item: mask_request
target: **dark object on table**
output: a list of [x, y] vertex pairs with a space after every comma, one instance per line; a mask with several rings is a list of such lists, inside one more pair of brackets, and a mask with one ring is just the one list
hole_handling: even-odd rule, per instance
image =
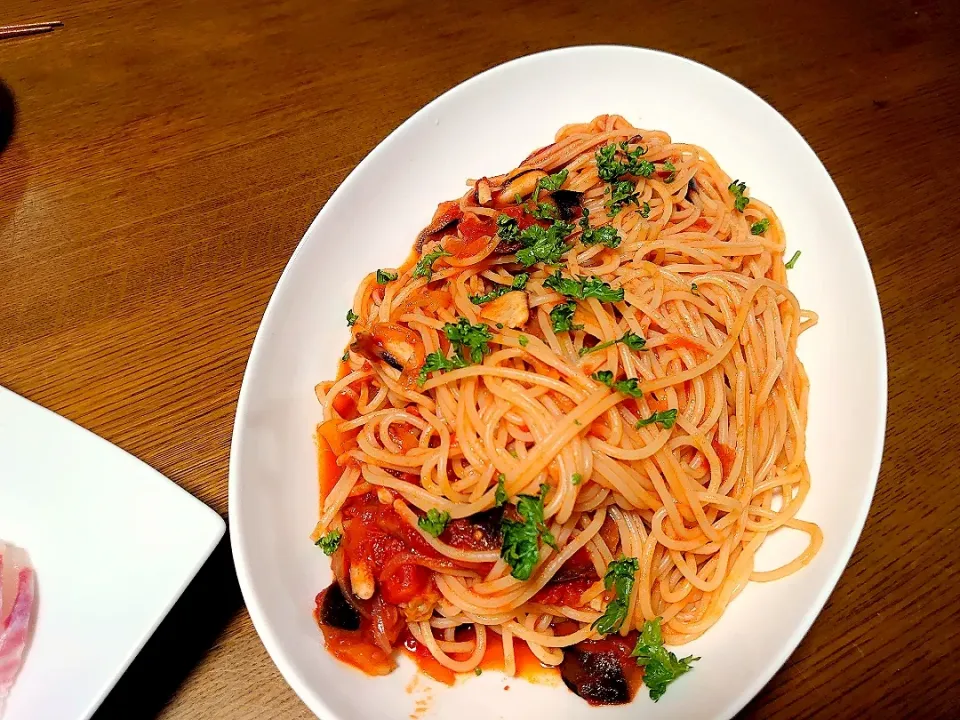
[[9, 89], [6, 84], [0, 81], [0, 154], [4, 151], [13, 135], [16, 125], [16, 105], [12, 93]]

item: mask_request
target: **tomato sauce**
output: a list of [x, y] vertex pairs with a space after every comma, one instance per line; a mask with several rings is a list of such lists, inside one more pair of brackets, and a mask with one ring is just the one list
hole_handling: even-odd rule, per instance
[[713, 449], [716, 453], [721, 463], [722, 469], [723, 477], [729, 477], [736, 459], [736, 453], [735, 449], [721, 443], [715, 438], [711, 444]]
[[552, 222], [544, 220], [539, 220], [529, 213], [525, 207], [514, 205], [502, 209], [502, 213], [516, 220], [521, 231], [533, 225], [538, 225], [546, 229], [550, 227]]
[[[531, 682], [556, 682], [559, 678], [559, 671], [554, 667], [543, 665], [524, 641], [514, 638], [513, 644], [516, 675]], [[448, 685], [453, 685], [458, 674], [443, 666], [435, 660], [427, 647], [419, 643], [408, 632], [403, 638], [401, 647], [405, 654], [413, 660], [420, 671], [437, 680]], [[502, 640], [499, 635], [488, 631], [486, 650], [479, 666], [482, 671], [491, 670], [504, 671], [505, 665]], [[475, 637], [475, 632], [472, 627], [457, 628], [455, 639], [460, 642], [472, 641]], [[471, 653], [451, 653], [451, 657], [457, 660], [467, 659]]]
[[[345, 605], [338, 587], [335, 583], [317, 595], [315, 601], [314, 617], [323, 634], [326, 648], [337, 659], [358, 669], [369, 675], [387, 675], [397, 666], [392, 657], [372, 641], [372, 618], [361, 617]], [[328, 596], [332, 593], [336, 594], [333, 604], [340, 606], [331, 609]], [[392, 617], [393, 625], [398, 632], [397, 621], [399, 617]], [[333, 623], [345, 621], [344, 627], [337, 627]], [[325, 607], [329, 617], [324, 617]]]
[[430, 573], [404, 569], [409, 566], [451, 567], [453, 562], [439, 555], [431, 546], [424, 541], [419, 532], [412, 527], [395, 512], [392, 506], [380, 503], [374, 491], [348, 500], [343, 509], [344, 529], [344, 540], [343, 545], [348, 565], [361, 561], [367, 563], [382, 590], [401, 596], [413, 596], [425, 590]]
[[668, 332], [664, 337], [665, 342], [672, 347], [680, 347], [695, 351], [703, 349], [699, 343], [687, 337]]
[[575, 608], [581, 606], [582, 595], [597, 581], [585, 578], [556, 583], [549, 583], [532, 597], [532, 601], [546, 605], [558, 605]]

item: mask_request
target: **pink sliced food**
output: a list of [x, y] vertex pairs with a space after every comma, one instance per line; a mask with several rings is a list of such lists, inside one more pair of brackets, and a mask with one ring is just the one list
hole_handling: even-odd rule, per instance
[[25, 552], [19, 548], [0, 542], [0, 711], [20, 668], [28, 641], [35, 602], [34, 581], [34, 572]]

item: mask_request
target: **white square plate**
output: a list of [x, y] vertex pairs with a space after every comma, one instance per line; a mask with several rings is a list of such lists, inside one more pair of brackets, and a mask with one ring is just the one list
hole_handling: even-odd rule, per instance
[[65, 419], [0, 387], [0, 538], [26, 549], [35, 568], [38, 600], [35, 629], [21, 672], [9, 695], [3, 715], [4, 720], [84, 720], [92, 714], [200, 568], [224, 533], [224, 521], [211, 509], [131, 455]]

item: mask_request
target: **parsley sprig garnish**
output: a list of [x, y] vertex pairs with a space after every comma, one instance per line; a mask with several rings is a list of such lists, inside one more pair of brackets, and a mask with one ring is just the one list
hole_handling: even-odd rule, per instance
[[444, 530], [450, 519], [450, 514], [446, 511], [439, 511], [435, 508], [430, 508], [425, 516], [421, 516], [418, 520], [418, 526], [427, 533], [437, 538]]
[[672, 162], [669, 160], [663, 163], [663, 169], [670, 173], [665, 180], [666, 183], [671, 183], [675, 180], [676, 176], [676, 168]]
[[437, 247], [436, 249], [423, 255], [416, 265], [412, 274], [415, 277], [426, 277], [428, 281], [432, 280], [433, 270], [434, 272], [433, 263], [441, 257], [450, 256], [452, 254], [441, 247]]
[[505, 474], [499, 473], [497, 480], [497, 485], [495, 493], [495, 507], [501, 507], [506, 503], [508, 499], [505, 488]]
[[634, 398], [638, 398], [642, 396], [642, 391], [639, 386], [637, 379], [633, 378], [618, 381], [614, 381], [614, 377], [613, 372], [605, 370], [593, 373], [591, 377], [595, 380], [610, 387], [614, 390]]
[[627, 140], [617, 144], [611, 144], [598, 149], [595, 154], [596, 163], [600, 179], [609, 182], [614, 182], [624, 175], [641, 175], [648, 178], [654, 171], [653, 165], [640, 157], [646, 153], [646, 149], [639, 145], [631, 151]]
[[632, 350], [637, 351], [641, 351], [645, 349], [646, 342], [644, 338], [628, 330], [621, 337], [614, 340], [605, 341], [591, 347], [584, 347], [579, 352], [580, 356], [607, 348], [615, 344], [623, 344]]
[[539, 225], [532, 225], [519, 232], [518, 239], [525, 245], [516, 254], [517, 260], [527, 268], [539, 262], [547, 264], [559, 264], [563, 254], [569, 250], [569, 246], [565, 243], [565, 239], [571, 234], [574, 226], [562, 221], [556, 221], [548, 228], [544, 228]]
[[443, 329], [447, 338], [456, 349], [458, 353], [463, 359], [465, 350], [469, 355], [469, 359], [474, 363], [480, 363], [483, 359], [483, 355], [491, 352], [488, 343], [493, 338], [490, 329], [486, 324], [472, 324], [465, 318], [460, 317], [456, 323], [446, 323]]
[[743, 181], [735, 180], [728, 186], [728, 190], [734, 195], [734, 206], [737, 211], [743, 212], [749, 203], [750, 198], [745, 195], [746, 185]]
[[636, 191], [636, 186], [631, 181], [621, 181], [610, 185], [608, 189], [610, 193], [611, 197], [605, 201], [605, 205], [608, 209], [608, 216], [615, 218], [624, 207], [631, 204], [639, 206], [638, 194]]
[[576, 308], [576, 303], [572, 301], [555, 306], [549, 313], [553, 331], [558, 332], [578, 330], [584, 326], [573, 323], [573, 319]]
[[660, 424], [664, 429], [671, 429], [674, 425], [676, 421], [678, 411], [676, 408], [663, 411], [657, 411], [647, 418], [639, 420], [634, 427], [638, 429], [654, 423]]
[[539, 541], [557, 549], [557, 544], [544, 519], [544, 500], [549, 489], [548, 485], [542, 484], [540, 496], [522, 494], [518, 496], [516, 508], [523, 521], [519, 522], [504, 517], [501, 524], [503, 540], [500, 557], [512, 568], [511, 575], [517, 579], [524, 581], [529, 579], [539, 557]]
[[519, 225], [517, 220], [505, 214], [500, 214], [497, 218], [497, 234], [504, 242], [510, 242], [518, 239], [519, 233]]
[[325, 555], [330, 556], [334, 554], [341, 544], [342, 534], [340, 530], [334, 529], [318, 539], [315, 544], [322, 550]]
[[475, 295], [469, 296], [470, 302], [477, 305], [484, 304], [502, 296], [508, 292], [518, 290], [523, 290], [530, 277], [528, 273], [520, 273], [513, 278], [511, 285], [500, 285], [496, 286], [488, 293], [481, 295]]
[[646, 621], [631, 656], [637, 658], [637, 664], [644, 667], [643, 683], [648, 687], [650, 698], [656, 702], [664, 695], [668, 685], [693, 668], [691, 664], [701, 658], [689, 656], [679, 660], [673, 652], [667, 651], [664, 646], [661, 629], [661, 617], [650, 621]]
[[559, 216], [556, 206], [542, 202], [529, 209], [530, 214], [534, 217], [541, 220], [557, 220]]
[[443, 328], [445, 334], [455, 351], [452, 356], [448, 357], [440, 350], [428, 354], [418, 376], [418, 384], [423, 385], [426, 381], [431, 372], [441, 372], [463, 368], [467, 366], [468, 360], [473, 363], [481, 363], [484, 355], [490, 352], [488, 342], [493, 339], [490, 329], [486, 324], [473, 325], [465, 318], [460, 317], [456, 323], [446, 323]]
[[622, 240], [618, 233], [617, 229], [610, 225], [606, 225], [596, 228], [591, 228], [589, 222], [589, 210], [585, 207], [583, 211], [583, 216], [580, 221], [580, 225], [582, 229], [581, 242], [586, 246], [601, 244], [612, 249], [617, 247], [621, 244]]
[[622, 557], [609, 563], [604, 579], [604, 586], [606, 590], [615, 590], [615, 596], [608, 604], [603, 615], [596, 619], [591, 626], [601, 634], [609, 634], [619, 631], [627, 615], [630, 599], [635, 581], [635, 575], [639, 568], [639, 562], [637, 558], [628, 558]]
[[624, 288], [613, 288], [607, 283], [594, 276], [574, 278], [564, 278], [558, 269], [553, 275], [547, 277], [542, 283], [545, 288], [552, 289], [567, 297], [577, 300], [583, 300], [594, 297], [602, 302], [621, 302], [624, 298]]
[[568, 170], [564, 169], [556, 173], [542, 178], [538, 182], [537, 187], [552, 192], [560, 189], [568, 176]]
[[421, 386], [426, 382], [429, 374], [433, 372], [443, 372], [462, 368], [466, 367], [466, 363], [462, 356], [456, 353], [451, 357], [446, 357], [440, 349], [434, 352], [426, 355], [424, 364], [421, 368], [418, 377], [418, 382]]

